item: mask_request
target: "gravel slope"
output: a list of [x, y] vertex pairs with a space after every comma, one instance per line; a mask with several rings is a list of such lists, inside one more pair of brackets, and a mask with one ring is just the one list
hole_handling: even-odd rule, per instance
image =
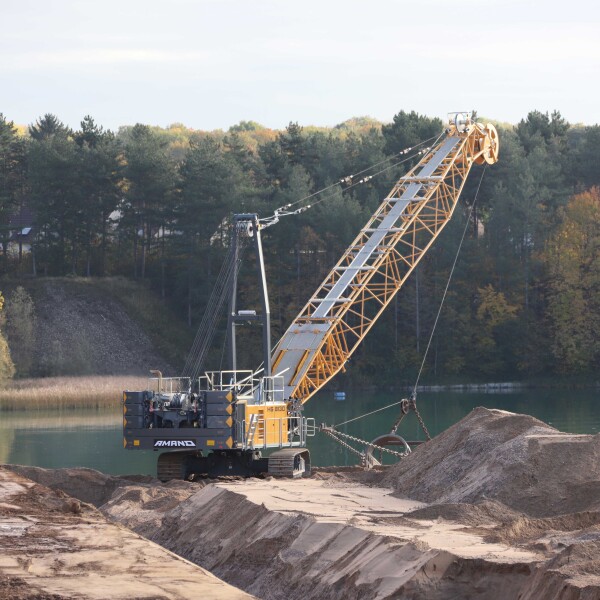
[[30, 372], [35, 376], [84, 375], [147, 375], [150, 368], [159, 369], [166, 373], [173, 373], [172, 369], [156, 351], [151, 341], [138, 324], [130, 318], [120, 303], [107, 295], [101, 293], [92, 285], [70, 285], [60, 280], [45, 279], [36, 281], [31, 291], [35, 307], [35, 326], [34, 333], [35, 345], [32, 351], [32, 361]]

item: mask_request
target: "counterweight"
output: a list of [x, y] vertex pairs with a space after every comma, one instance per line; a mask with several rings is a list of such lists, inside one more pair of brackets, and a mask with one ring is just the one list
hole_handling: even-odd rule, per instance
[[495, 126], [476, 123], [458, 114], [441, 141], [435, 145], [409, 173], [400, 179], [284, 334], [273, 352], [273, 373], [284, 377], [285, 396], [305, 402], [339, 372], [434, 241], [451, 218], [472, 164], [492, 164], [497, 161], [499, 142]]

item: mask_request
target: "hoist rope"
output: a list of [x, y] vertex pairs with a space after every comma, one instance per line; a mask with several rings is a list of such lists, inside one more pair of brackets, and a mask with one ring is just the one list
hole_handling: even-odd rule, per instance
[[360, 419], [382, 411], [400, 404], [404, 401], [402, 400], [399, 401], [361, 415], [338, 424], [337, 424], [332, 427], [339, 427]]
[[356, 173], [341, 179], [296, 201], [285, 206], [289, 208], [307, 200], [336, 186], [346, 179], [356, 177], [364, 173], [401, 155], [405, 154], [422, 146], [432, 140], [436, 138], [436, 136], [432, 136], [431, 138], [420, 142], [411, 147], [406, 148], [376, 163], [375, 163]]
[[471, 217], [475, 206], [484, 176], [486, 171], [487, 165], [485, 165], [482, 172], [474, 198], [473, 202], [470, 209], [461, 238], [448, 278], [444, 291], [426, 348], [423, 358], [415, 383], [413, 390], [413, 396], [416, 396], [417, 388], [435, 332], [439, 319], [447, 294], [455, 269], [468, 228], [470, 224]]
[[231, 255], [234, 248], [230, 245], [228, 252], [223, 262], [210, 296], [201, 322], [199, 326], [193, 343], [186, 360], [183, 371], [183, 376], [187, 376], [191, 373], [193, 365], [198, 354], [199, 350], [202, 345], [204, 331], [208, 325], [209, 315], [212, 311], [213, 305], [218, 302], [218, 299], [221, 282], [227, 278], [229, 269], [231, 264]]
[[217, 294], [216, 289], [218, 284], [225, 275], [230, 263], [230, 257], [232, 250], [231, 246], [221, 266], [221, 268], [216, 280], [216, 283], [209, 298], [202, 320], [199, 326], [191, 348], [187, 355], [185, 364], [182, 372], [182, 376], [187, 376], [190, 372], [199, 348], [202, 342], [201, 330], [203, 330], [208, 319], [207, 314], [212, 304], [216, 299]]
[[[417, 156], [422, 154], [422, 159], [429, 154], [436, 145], [438, 141], [442, 136], [444, 132], [441, 133], [432, 145], [432, 146], [419, 151], [415, 155], [409, 156], [380, 170], [365, 178], [349, 185], [343, 190], [345, 191], [363, 183], [368, 180], [402, 164], [411, 160]], [[335, 196], [336, 194], [332, 193], [318, 200], [311, 205], [310, 206], [311, 208]]]
[[[201, 371], [209, 349], [213, 341], [220, 318], [219, 314], [227, 296], [234, 273], [239, 272], [246, 239], [242, 236], [238, 236], [237, 244], [230, 243], [229, 250], [225, 258], [208, 302], [201, 322], [195, 337], [194, 342], [186, 360], [182, 376], [187, 377], [192, 381], [198, 377]], [[237, 256], [234, 255], [237, 247]], [[234, 231], [233, 235], [237, 235]]]

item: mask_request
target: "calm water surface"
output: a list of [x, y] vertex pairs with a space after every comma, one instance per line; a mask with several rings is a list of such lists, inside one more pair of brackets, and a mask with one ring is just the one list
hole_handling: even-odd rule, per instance
[[[117, 408], [110, 411], [75, 410], [50, 412], [32, 411], [0, 412], [0, 463], [12, 463], [54, 468], [80, 466], [88, 467], [112, 474], [154, 474], [157, 454], [151, 451], [125, 451], [122, 446], [122, 412]], [[548, 390], [544, 389], [498, 394], [442, 392], [420, 394], [418, 400], [419, 409], [432, 435], [436, 435], [462, 418], [477, 406], [483, 406], [530, 414], [566, 432], [594, 434], [600, 432], [600, 390]], [[315, 418], [317, 423], [337, 424], [396, 401], [402, 397], [396, 393], [378, 393], [348, 392], [345, 401], [336, 401], [331, 393], [324, 393], [313, 398], [306, 406], [306, 416]], [[356, 465], [355, 456], [323, 434], [318, 434], [308, 442], [314, 465]], [[340, 431], [368, 440], [388, 431], [398, 414], [396, 407], [342, 426]], [[405, 418], [399, 433], [408, 439], [417, 440], [425, 438], [413, 414]]]

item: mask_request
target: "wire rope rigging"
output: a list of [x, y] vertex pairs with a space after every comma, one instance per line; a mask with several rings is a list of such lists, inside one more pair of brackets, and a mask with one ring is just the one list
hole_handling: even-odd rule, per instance
[[[414, 412], [425, 435], [427, 442], [432, 438], [418, 409], [416, 402], [418, 386], [436, 330], [466, 235], [479, 194], [487, 167], [485, 163], [480, 177], [473, 201], [469, 209], [465, 224], [440, 302], [418, 373], [409, 398], [405, 398], [377, 409], [359, 415], [330, 427], [322, 426], [321, 430], [343, 446], [360, 456], [362, 464], [366, 467], [371, 467], [382, 463], [374, 458], [373, 453], [376, 450], [402, 457], [406, 456], [410, 451], [410, 446], [404, 439], [396, 434], [399, 427], [405, 417], [410, 411]], [[400, 415], [395, 421], [389, 433], [379, 436], [370, 442], [342, 433], [337, 429], [340, 427], [394, 407], [400, 405]], [[393, 452], [381, 444], [390, 443], [397, 445], [405, 445], [404, 453]], [[365, 446], [365, 450], [359, 451], [349, 445], [344, 439], [348, 439], [361, 443]]]

